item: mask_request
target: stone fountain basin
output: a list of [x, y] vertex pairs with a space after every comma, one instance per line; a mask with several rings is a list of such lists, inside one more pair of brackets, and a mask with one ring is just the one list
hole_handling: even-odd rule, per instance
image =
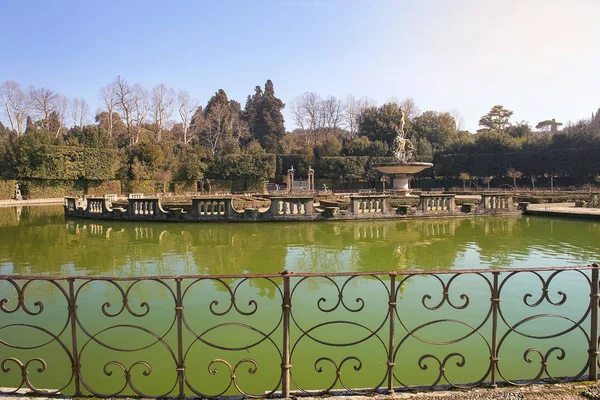
[[391, 162], [389, 163], [376, 163], [372, 165], [372, 167], [383, 173], [390, 174], [412, 174], [420, 172], [426, 168], [430, 168], [434, 165], [432, 163], [422, 162]]

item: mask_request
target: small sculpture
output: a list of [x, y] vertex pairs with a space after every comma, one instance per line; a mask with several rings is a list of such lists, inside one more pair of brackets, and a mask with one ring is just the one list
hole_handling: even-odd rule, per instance
[[21, 199], [22, 201], [22, 197], [19, 184], [15, 184], [15, 199], [20, 201]]

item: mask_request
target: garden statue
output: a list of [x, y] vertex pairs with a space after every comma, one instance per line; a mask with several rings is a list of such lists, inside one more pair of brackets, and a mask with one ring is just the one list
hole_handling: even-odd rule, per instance
[[405, 114], [403, 110], [400, 110], [401, 114], [401, 117], [399, 126], [396, 130], [396, 135], [393, 141], [392, 147], [393, 155], [396, 161], [401, 162], [405, 162], [414, 156], [415, 149], [411, 141], [405, 138], [404, 125], [405, 127]]

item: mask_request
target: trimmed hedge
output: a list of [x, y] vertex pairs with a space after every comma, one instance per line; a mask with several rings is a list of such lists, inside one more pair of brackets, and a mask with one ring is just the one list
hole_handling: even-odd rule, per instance
[[14, 199], [15, 195], [15, 186], [17, 182], [18, 181], [12, 180], [0, 180], [0, 200], [7, 200]]
[[474, 176], [505, 176], [508, 168], [514, 168], [522, 172], [526, 176], [541, 176], [545, 174], [554, 174], [560, 176], [594, 176], [600, 173], [600, 163], [598, 159], [600, 148], [588, 148], [553, 149], [538, 151], [527, 151], [504, 153], [472, 153], [436, 155], [433, 162], [436, 175], [441, 176], [456, 177], [462, 172], [467, 172]]
[[266, 179], [275, 177], [276, 163], [276, 156], [272, 154], [256, 155], [250, 154], [228, 154], [216, 160], [207, 173], [210, 178], [247, 179]]
[[60, 197], [69, 196], [82, 197], [85, 193], [85, 181], [63, 180], [22, 180], [21, 183], [21, 189], [23, 196], [27, 199], [60, 198]]
[[86, 181], [86, 196], [102, 196], [105, 194], [114, 194], [121, 195], [121, 180], [108, 180], [104, 181]]
[[109, 180], [114, 178], [118, 166], [119, 156], [116, 149], [45, 145], [30, 151], [22, 148], [17, 169], [19, 177], [25, 178], [59, 180], [75, 180], [79, 179], [96, 180]]
[[[150, 180], [143, 181], [139, 180], [138, 181], [130, 180], [125, 183], [125, 193], [142, 193], [147, 196], [155, 196], [156, 192], [157, 182]], [[162, 187], [162, 184], [159, 185]]]
[[175, 181], [171, 182], [172, 187], [172, 191], [177, 195], [182, 194], [193, 192], [198, 192], [198, 188], [197, 181]]

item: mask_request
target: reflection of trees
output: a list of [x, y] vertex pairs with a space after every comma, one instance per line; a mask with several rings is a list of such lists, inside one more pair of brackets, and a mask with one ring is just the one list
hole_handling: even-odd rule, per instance
[[482, 266], [507, 267], [528, 259], [534, 254], [568, 255], [562, 259], [586, 263], [599, 258], [595, 238], [600, 230], [600, 224], [595, 222], [512, 217], [491, 217], [487, 218], [301, 223], [189, 223], [117, 222], [78, 220], [63, 220], [62, 207], [25, 207], [18, 223], [13, 209], [0, 209], [0, 266], [9, 264], [13, 273], [54, 274], [75, 274], [128, 276], [153, 275], [273, 273], [286, 269], [297, 272], [323, 272], [449, 269], [455, 267], [481, 267], [473, 263], [481, 262]]

